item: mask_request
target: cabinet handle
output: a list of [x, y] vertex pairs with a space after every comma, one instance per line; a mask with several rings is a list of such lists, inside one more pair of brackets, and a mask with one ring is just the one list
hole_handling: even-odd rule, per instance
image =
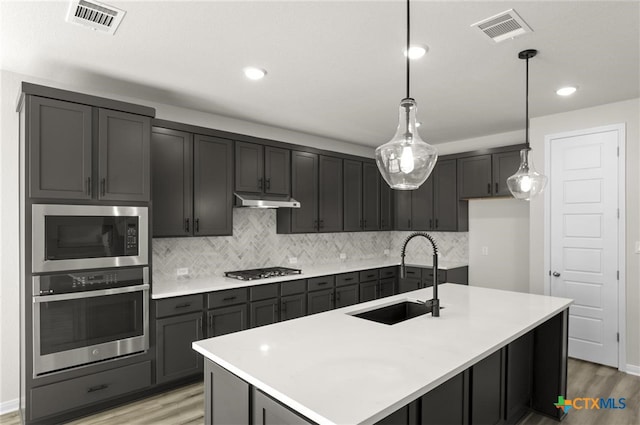
[[344, 281], [351, 281], [355, 278], [352, 277], [348, 277], [350, 278], [345, 278]]
[[258, 180], [258, 188], [261, 190], [263, 190], [263, 180], [264, 179], [260, 178]]
[[97, 386], [91, 387], [87, 390], [87, 393], [90, 393], [103, 390], [108, 388], [110, 386], [107, 384], [102, 384]]
[[319, 220], [314, 220], [313, 223], [313, 227], [315, 230], [319, 230]]
[[87, 180], [87, 194], [90, 198], [92, 196], [91, 183], [91, 177], [88, 177]]
[[[339, 303], [340, 299], [340, 294], [341, 293], [337, 292], [334, 297], [335, 301], [338, 301]], [[334, 295], [333, 293], [332, 296]]]
[[187, 218], [185, 220], [185, 231], [188, 233], [190, 230], [190, 220], [191, 219]]
[[320, 286], [321, 285], [325, 285], [329, 283], [327, 282], [319, 282], [316, 284]]
[[430, 219], [429, 220], [429, 228], [433, 228], [433, 224], [432, 221], [434, 220]]
[[231, 301], [236, 299], [238, 297], [234, 296], [229, 296], [231, 297], [227, 297], [223, 298], [223, 301]]
[[199, 231], [199, 218], [196, 218], [194, 224], [195, 229], [194, 229], [197, 234]]
[[366, 229], [367, 227], [367, 221], [365, 218], [363, 221], [363, 229]]
[[320, 220], [319, 221], [319, 229], [322, 228], [324, 228], [324, 220], [322, 219]]
[[199, 317], [197, 321], [198, 335], [201, 335], [202, 333], [202, 325], [203, 325], [202, 321], [202, 317]]
[[266, 189], [269, 190], [270, 188], [270, 180], [272, 179], [268, 178], [266, 180]]
[[435, 222], [435, 228], [437, 229], [439, 226], [439, 221], [436, 217]]
[[497, 181], [495, 184], [495, 192], [497, 195], [499, 188], [499, 184]]
[[487, 184], [488, 190], [488, 194], [491, 194], [491, 184], [489, 183]]
[[210, 314], [208, 317], [208, 328], [212, 330], [213, 330], [213, 316]]
[[411, 228], [411, 219], [408, 219], [408, 227]]
[[281, 303], [281, 308], [280, 308], [282, 313], [286, 313], [287, 309], [286, 311], [286, 303], [287, 302], [283, 301]]
[[105, 196], [106, 192], [106, 178], [102, 178], [101, 181], [101, 195], [104, 196]]
[[173, 308], [177, 309], [180, 309], [189, 307], [193, 304], [190, 302], [186, 303], [185, 303], [177, 305]]

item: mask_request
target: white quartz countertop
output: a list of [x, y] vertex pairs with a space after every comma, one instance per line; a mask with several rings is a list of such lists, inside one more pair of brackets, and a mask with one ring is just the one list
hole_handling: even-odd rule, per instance
[[[247, 281], [243, 281], [222, 276], [224, 275], [195, 278], [161, 280], [154, 278], [152, 289], [152, 299], [159, 299], [201, 293], [260, 285], [265, 284], [309, 278], [356, 271], [400, 265], [400, 258], [383, 257], [375, 259], [352, 261], [345, 261], [316, 265], [302, 266], [290, 265], [285, 267], [297, 268], [302, 270], [302, 274]], [[438, 268], [444, 270], [467, 266], [469, 264], [461, 262], [443, 261], [439, 260]], [[423, 260], [406, 260], [406, 266], [425, 267], [432, 267], [431, 256]]]
[[372, 424], [412, 401], [506, 345], [568, 307], [572, 301], [568, 299], [451, 284], [438, 285], [442, 309], [440, 318], [424, 315], [393, 325], [385, 325], [350, 315], [407, 299], [432, 299], [432, 289], [428, 288], [275, 324], [195, 342], [192, 347], [204, 356], [298, 412], [319, 424]]

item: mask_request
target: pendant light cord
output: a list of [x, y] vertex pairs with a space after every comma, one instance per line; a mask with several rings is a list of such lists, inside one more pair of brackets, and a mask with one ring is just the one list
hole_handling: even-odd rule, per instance
[[526, 137], [525, 141], [527, 150], [531, 150], [530, 146], [529, 131], [529, 56], [526, 59], [526, 96], [525, 94], [526, 102], [526, 113], [525, 111], [526, 117]]
[[410, 2], [411, 1], [407, 0], [407, 31], [406, 35], [407, 39], [406, 52], [406, 98], [410, 98], [410, 58], [409, 54], [410, 42]]

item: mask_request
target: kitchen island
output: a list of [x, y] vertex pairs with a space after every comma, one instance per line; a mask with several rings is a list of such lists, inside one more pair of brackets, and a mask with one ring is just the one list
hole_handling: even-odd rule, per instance
[[423, 315], [390, 326], [353, 316], [359, 313], [406, 300], [432, 299], [431, 288], [424, 289], [193, 343], [193, 348], [205, 357], [206, 423], [308, 423], [331, 424], [415, 423], [441, 422], [444, 417], [460, 423], [485, 422], [497, 417], [498, 421], [513, 422], [529, 407], [560, 419], [563, 411], [553, 405], [559, 395], [566, 395], [567, 329], [567, 311], [572, 300], [481, 288], [447, 284], [440, 286], [441, 318]]

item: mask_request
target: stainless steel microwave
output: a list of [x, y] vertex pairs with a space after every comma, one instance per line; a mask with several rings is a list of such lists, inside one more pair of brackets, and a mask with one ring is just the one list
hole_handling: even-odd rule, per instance
[[56, 204], [33, 204], [32, 209], [32, 269], [33, 273], [128, 266], [148, 265], [149, 246], [148, 223], [148, 207], [123, 206], [64, 205]]

